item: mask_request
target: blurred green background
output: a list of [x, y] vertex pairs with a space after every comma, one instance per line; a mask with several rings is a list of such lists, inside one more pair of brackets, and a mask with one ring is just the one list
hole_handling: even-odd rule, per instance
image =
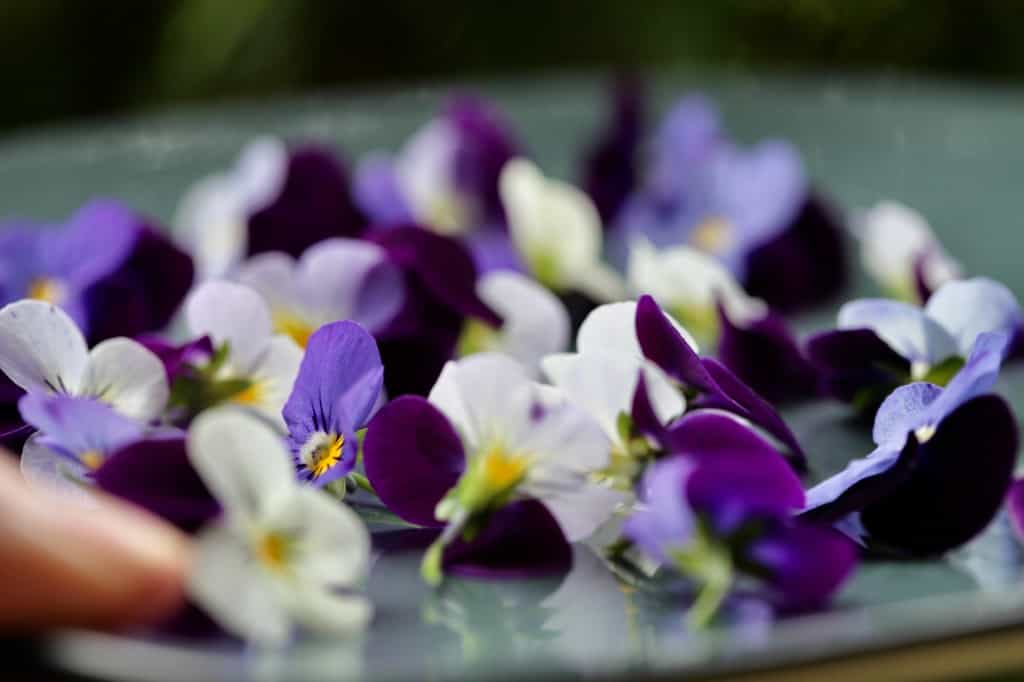
[[272, 96], [284, 92], [359, 84], [448, 79], [495, 74], [558, 70], [643, 68], [689, 64], [732, 70], [893, 71], [1014, 80], [1024, 76], [1024, 3], [1007, 0], [857, 0], [719, 0], [714, 2], [593, 0], [498, 3], [449, 0], [330, 1], [326, 0], [0, 0], [0, 85], [4, 94], [0, 128], [6, 129], [68, 118], [165, 107], [186, 101]]

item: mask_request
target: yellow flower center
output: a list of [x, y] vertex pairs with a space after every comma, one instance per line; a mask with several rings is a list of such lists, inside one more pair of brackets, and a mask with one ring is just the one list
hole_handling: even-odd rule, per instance
[[63, 300], [65, 293], [64, 287], [58, 280], [50, 278], [41, 277], [32, 280], [28, 287], [27, 298], [38, 300], [53, 304], [58, 304]]
[[305, 348], [311, 335], [315, 331], [315, 327], [302, 317], [286, 310], [275, 310], [272, 315], [272, 319], [275, 330], [280, 333], [288, 336], [294, 340], [300, 347]]
[[720, 217], [712, 217], [705, 220], [694, 228], [690, 236], [690, 241], [693, 246], [707, 253], [720, 254], [733, 245], [734, 241], [733, 227], [728, 221]]
[[925, 425], [915, 430], [914, 434], [919, 444], [924, 444], [934, 436], [936, 432], [936, 426], [932, 425]]
[[496, 491], [503, 491], [519, 483], [524, 476], [529, 463], [529, 458], [523, 455], [508, 452], [502, 444], [496, 444], [482, 454], [482, 471], [488, 487]]
[[500, 345], [499, 331], [490, 325], [477, 319], [468, 318], [464, 326], [458, 342], [458, 356], [463, 357], [482, 352], [498, 350]]
[[259, 537], [255, 545], [256, 557], [263, 566], [273, 571], [281, 573], [287, 570], [293, 547], [290, 538], [280, 532], [266, 532]]
[[79, 460], [89, 469], [94, 471], [100, 467], [103, 463], [104, 457], [102, 453], [96, 450], [89, 450], [79, 454]]
[[253, 381], [245, 388], [232, 396], [230, 400], [236, 403], [249, 406], [257, 405], [264, 402], [266, 390], [264, 385], [259, 382]]
[[303, 449], [301, 457], [303, 463], [314, 479], [320, 478], [333, 468], [342, 458], [345, 436], [333, 433], [327, 434], [319, 432], [312, 436]]
[[456, 235], [465, 231], [469, 218], [467, 207], [457, 193], [441, 193], [431, 198], [428, 204], [425, 217], [428, 223], [436, 232], [446, 235]]

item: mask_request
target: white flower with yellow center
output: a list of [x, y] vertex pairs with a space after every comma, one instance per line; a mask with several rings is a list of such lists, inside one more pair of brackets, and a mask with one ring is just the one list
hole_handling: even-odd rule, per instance
[[227, 407], [203, 413], [192, 425], [187, 440], [188, 456], [194, 468], [225, 510], [220, 520], [200, 533], [196, 543], [196, 557], [188, 585], [189, 594], [226, 629], [246, 639], [269, 643], [285, 642], [296, 627], [318, 634], [349, 634], [363, 629], [372, 615], [372, 606], [358, 590], [367, 573], [370, 543], [368, 534], [357, 514], [319, 490], [297, 484], [291, 458], [279, 436], [262, 421]]
[[185, 304], [185, 314], [190, 331], [194, 337], [209, 335], [217, 349], [227, 346], [227, 355], [218, 371], [217, 380], [237, 380], [240, 385], [238, 391], [229, 398], [231, 402], [253, 410], [279, 427], [284, 428], [281, 410], [291, 391], [302, 359], [302, 350], [289, 336], [274, 333], [270, 310], [257, 292], [240, 284], [223, 281], [211, 281], [203, 284], [191, 293]]
[[630, 291], [635, 296], [650, 294], [660, 306], [671, 314], [704, 345], [714, 346], [718, 338], [719, 326], [717, 304], [721, 303], [730, 320], [738, 325], [767, 314], [767, 307], [761, 300], [749, 297], [730, 272], [721, 262], [694, 248], [679, 246], [657, 250], [646, 238], [638, 237], [631, 244], [627, 275]]
[[169, 389], [163, 364], [156, 355], [135, 341], [120, 337], [105, 340], [90, 350], [79, 328], [63, 310], [51, 304], [35, 300], [21, 300], [0, 308], [0, 369], [17, 385], [29, 393], [59, 394], [94, 398], [109, 405], [122, 414], [145, 422], [159, 418], [167, 404]]
[[539, 282], [557, 293], [578, 291], [602, 302], [622, 299], [624, 286], [619, 275], [602, 261], [602, 225], [596, 208], [587, 193], [567, 183], [545, 177], [534, 163], [518, 157], [505, 164], [499, 180], [500, 195], [507, 217], [511, 240], [532, 274]]

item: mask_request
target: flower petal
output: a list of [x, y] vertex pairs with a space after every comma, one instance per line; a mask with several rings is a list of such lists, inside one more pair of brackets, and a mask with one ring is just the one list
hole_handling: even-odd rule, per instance
[[[636, 304], [634, 318], [632, 325], [637, 343], [644, 356], [660, 368], [670, 377], [693, 388], [703, 391], [711, 390], [713, 383], [700, 361], [697, 345], [688, 334], [665, 314], [651, 296], [643, 295]], [[596, 327], [593, 331], [597, 342], [596, 335], [601, 329]], [[584, 335], [582, 326], [580, 336]]]
[[315, 635], [349, 636], [365, 628], [373, 617], [373, 607], [368, 598], [360, 594], [336, 593], [299, 586], [292, 586], [283, 597], [285, 606], [294, 620]]
[[230, 364], [242, 373], [248, 373], [263, 352], [272, 332], [271, 316], [266, 304], [257, 292], [243, 285], [225, 281], [212, 281], [202, 284], [186, 299], [185, 310], [189, 328], [193, 335], [210, 335], [216, 347], [228, 343], [230, 350]]
[[970, 353], [977, 337], [984, 332], [1000, 332], [1011, 336], [1020, 324], [1022, 317], [1020, 305], [1015, 296], [1007, 287], [991, 279], [979, 277], [966, 280], [948, 282], [932, 294], [925, 307], [925, 313], [944, 327], [956, 340], [961, 355], [965, 357]]
[[304, 310], [306, 305], [301, 292], [296, 287], [295, 278], [296, 260], [287, 254], [282, 252], [264, 252], [248, 259], [238, 269], [235, 278], [239, 283], [261, 295], [271, 311], [293, 311], [297, 308]]
[[497, 271], [482, 277], [477, 285], [480, 298], [504, 319], [500, 332], [500, 350], [516, 359], [528, 368], [536, 368], [543, 356], [564, 350], [568, 346], [570, 338], [570, 326], [568, 312], [560, 300], [546, 289], [524, 275], [509, 271]]
[[370, 153], [356, 164], [352, 185], [353, 198], [355, 202], [372, 223], [379, 225], [389, 225], [406, 223], [412, 220], [411, 212], [397, 180], [393, 159], [384, 153]]
[[439, 410], [424, 399], [416, 396], [404, 396], [384, 406], [371, 421], [364, 440], [364, 464], [367, 476], [380, 499], [390, 510], [408, 522], [431, 527], [442, 527], [444, 523], [437, 521], [434, 515], [435, 506], [449, 490], [454, 487], [465, 466], [463, 446], [451, 424]]
[[923, 216], [912, 208], [893, 201], [882, 201], [863, 213], [859, 218], [855, 227], [860, 240], [861, 252], [861, 262], [865, 269], [890, 295], [907, 300], [914, 300], [914, 264], [921, 255], [937, 247], [941, 248], [932, 230]]
[[282, 335], [276, 335], [267, 342], [263, 352], [251, 370], [249, 377], [258, 388], [258, 400], [246, 404], [276, 426], [283, 428], [282, 410], [293, 388], [303, 357], [302, 349], [289, 337]]
[[616, 84], [612, 94], [612, 110], [605, 127], [587, 150], [582, 166], [582, 185], [594, 202], [603, 221], [608, 225], [614, 221], [626, 199], [638, 183], [639, 150], [642, 139], [646, 106], [642, 89], [636, 81], [624, 79]]
[[928, 412], [927, 408], [943, 393], [943, 389], [933, 384], [922, 382], [916, 382], [898, 388], [887, 397], [876, 412], [872, 434], [874, 442], [879, 445], [892, 443], [897, 447], [901, 447], [908, 434], [922, 424], [922, 419]]
[[260, 420], [232, 408], [218, 408], [201, 413], [192, 423], [187, 439], [188, 458], [202, 480], [221, 504], [229, 518], [245, 522], [261, 519], [277, 499], [292, 495], [297, 486], [290, 457], [280, 436]]
[[27, 394], [20, 399], [18, 405], [21, 414], [25, 421], [40, 431], [49, 446], [57, 446], [69, 455], [77, 458], [81, 454], [91, 451], [106, 455], [142, 437], [145, 429], [143, 424], [116, 412], [110, 407], [94, 399], [61, 395]]
[[697, 518], [685, 497], [686, 485], [696, 466], [694, 462], [685, 457], [669, 457], [657, 462], [646, 471], [640, 489], [643, 502], [624, 524], [623, 532], [651, 558], [664, 562], [668, 561], [668, 550], [686, 546], [692, 538], [697, 526]]
[[168, 402], [170, 392], [163, 364], [157, 356], [140, 344], [127, 338], [114, 338], [100, 343], [91, 350], [81, 388], [82, 394], [96, 397], [112, 406], [121, 413], [143, 421], [150, 421], [161, 415]]
[[902, 356], [912, 362], [922, 362], [931, 366], [959, 353], [956, 340], [936, 321], [927, 316], [921, 309], [909, 304], [885, 299], [862, 299], [844, 304], [838, 312], [838, 329], [871, 329], [885, 342]]
[[1001, 332], [984, 332], [978, 336], [965, 364], [949, 382], [937, 399], [928, 408], [928, 423], [936, 424], [955, 409], [974, 397], [988, 392], [998, 379], [1000, 369], [1011, 340], [1010, 336]]
[[89, 469], [71, 458], [59, 454], [41, 442], [39, 434], [34, 434], [24, 444], [20, 461], [21, 474], [31, 486], [57, 492], [64, 497], [88, 504], [93, 497], [88, 485]]
[[568, 541], [572, 543], [585, 541], [613, 516], [617, 508], [629, 501], [631, 495], [602, 485], [589, 483], [577, 490], [544, 498], [543, 503], [558, 523]]
[[78, 392], [88, 363], [88, 349], [84, 338], [78, 328], [65, 312], [54, 306], [40, 301], [22, 300], [0, 308], [0, 369], [16, 384], [27, 391]]
[[903, 382], [910, 372], [910, 363], [880, 338], [872, 329], [852, 329], [827, 331], [811, 336], [806, 342], [807, 357], [822, 376], [823, 390], [842, 401], [853, 402], [867, 390], [877, 390], [879, 400], [890, 391]]

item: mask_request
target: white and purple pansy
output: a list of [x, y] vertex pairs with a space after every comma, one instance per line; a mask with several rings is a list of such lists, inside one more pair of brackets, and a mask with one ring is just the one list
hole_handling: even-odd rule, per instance
[[1018, 449], [1018, 427], [1011, 409], [1001, 398], [989, 392], [996, 380], [1009, 337], [1002, 333], [982, 333], [977, 339], [966, 363], [944, 387], [922, 381], [899, 387], [885, 399], [876, 415], [872, 434], [877, 448], [866, 457], [851, 461], [843, 470], [822, 481], [808, 492], [805, 517], [833, 522], [871, 547], [904, 555], [923, 556], [937, 555], [963, 544], [985, 528], [999, 510], [1011, 482]]
[[374, 338], [359, 325], [349, 320], [324, 325], [311, 336], [290, 396], [283, 409], [283, 417], [288, 430], [288, 440], [299, 478], [320, 487], [350, 473], [356, 462], [359, 447], [356, 432], [364, 427], [381, 396], [383, 381], [383, 368]]
[[[505, 355], [484, 353], [448, 364], [427, 400], [410, 396], [399, 398], [386, 405], [371, 422], [364, 442], [364, 465], [371, 485], [388, 508], [410, 523], [444, 529], [424, 558], [423, 575], [432, 585], [441, 582], [444, 572], [480, 573], [483, 569], [505, 575], [508, 566], [481, 566], [489, 557], [474, 556], [473, 540], [506, 523], [506, 517], [521, 515], [543, 528], [560, 527], [559, 540], [537, 550], [554, 554], [555, 560], [539, 560], [532, 570], [565, 569], [566, 540], [573, 541], [586, 538], [613, 513], [616, 493], [591, 481], [591, 475], [609, 465], [610, 441], [600, 426], [585, 412], [530, 380], [524, 369]], [[515, 572], [524, 569], [517, 561]]]
[[309, 336], [322, 325], [339, 320], [351, 320], [359, 323], [372, 332], [382, 330], [400, 311], [404, 298], [404, 282], [401, 271], [389, 261], [383, 248], [370, 242], [354, 239], [332, 238], [321, 241], [307, 249], [298, 260], [283, 252], [265, 252], [252, 257], [239, 266], [235, 279], [262, 295], [270, 310], [275, 331], [290, 336], [298, 345], [305, 347]]
[[1012, 340], [1022, 321], [1020, 303], [1007, 287], [989, 278], [949, 281], [934, 293], [923, 308], [906, 303], [885, 299], [867, 299], [848, 302], [839, 309], [837, 330], [817, 334], [807, 340], [807, 352], [810, 360], [822, 374], [827, 390], [837, 398], [866, 407], [874, 406], [889, 391], [905, 382], [923, 380], [943, 385], [964, 362], [979, 335], [986, 332], [1005, 334]]

